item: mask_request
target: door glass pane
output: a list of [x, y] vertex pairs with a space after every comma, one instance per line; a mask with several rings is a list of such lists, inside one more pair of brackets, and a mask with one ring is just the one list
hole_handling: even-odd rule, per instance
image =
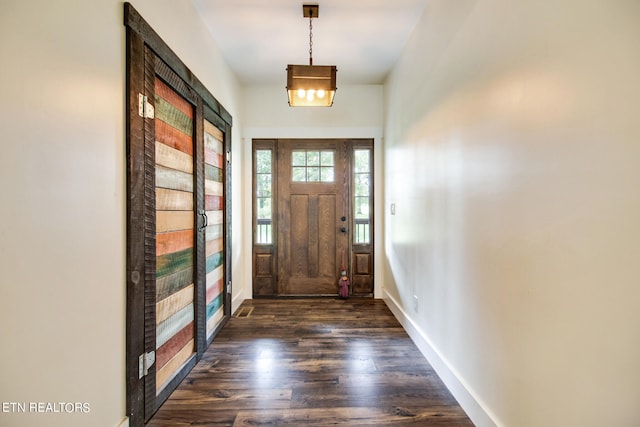
[[318, 166], [320, 163], [320, 152], [318, 151], [308, 151], [307, 154], [307, 166]]
[[294, 151], [292, 154], [292, 166], [306, 166], [306, 156], [304, 151]]
[[325, 151], [321, 152], [321, 165], [324, 166], [333, 166], [334, 164], [334, 155], [333, 151]]
[[307, 170], [307, 181], [310, 182], [316, 182], [320, 181], [320, 176], [319, 174], [320, 168], [316, 167], [308, 167]]

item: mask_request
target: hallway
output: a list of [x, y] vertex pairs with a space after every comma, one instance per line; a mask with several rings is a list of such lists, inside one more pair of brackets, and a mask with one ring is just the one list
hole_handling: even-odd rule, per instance
[[460, 426], [473, 425], [382, 300], [348, 299], [268, 299], [246, 300], [211, 345], [200, 362], [155, 415], [148, 426], [256, 426], [262, 425], [319, 426], [329, 425]]

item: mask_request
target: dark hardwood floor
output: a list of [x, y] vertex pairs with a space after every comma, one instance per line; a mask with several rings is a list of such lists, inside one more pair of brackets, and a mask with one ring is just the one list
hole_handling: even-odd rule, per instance
[[366, 299], [260, 299], [245, 301], [236, 313], [252, 311], [248, 317], [232, 317], [207, 351], [203, 358], [147, 425], [152, 426], [327, 426], [474, 426], [384, 303], [380, 300]]

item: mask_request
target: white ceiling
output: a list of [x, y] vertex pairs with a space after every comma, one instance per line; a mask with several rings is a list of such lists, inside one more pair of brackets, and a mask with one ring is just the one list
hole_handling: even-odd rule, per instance
[[302, 16], [302, 4], [319, 4], [319, 18], [313, 20], [313, 65], [336, 65], [338, 69], [338, 84], [380, 84], [396, 61], [424, 10], [427, 0], [321, 0], [317, 1], [291, 0], [192, 0], [228, 63], [243, 84], [286, 84], [286, 65], [291, 64], [309, 64], [309, 19]]

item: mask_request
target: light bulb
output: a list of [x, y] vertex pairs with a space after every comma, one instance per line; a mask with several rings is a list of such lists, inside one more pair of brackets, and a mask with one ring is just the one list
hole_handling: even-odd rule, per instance
[[318, 98], [324, 98], [325, 94], [325, 91], [321, 89], [317, 91], [317, 94]]
[[297, 92], [297, 96], [300, 98], [304, 98], [306, 94], [304, 89], [299, 89]]
[[311, 90], [313, 89], [307, 91], [307, 99], [309, 102], [313, 101], [314, 97], [315, 90]]

